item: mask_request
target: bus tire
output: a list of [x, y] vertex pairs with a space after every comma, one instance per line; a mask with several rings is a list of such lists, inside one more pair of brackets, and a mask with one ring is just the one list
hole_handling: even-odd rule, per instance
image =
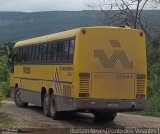
[[94, 112], [95, 120], [96, 121], [108, 121], [109, 122], [114, 121], [115, 118], [117, 114], [116, 112], [106, 112], [108, 113], [104, 112], [106, 113], [100, 112]]
[[43, 101], [43, 107], [44, 115], [48, 117], [50, 116], [50, 95], [46, 93], [45, 93]]
[[50, 115], [53, 120], [59, 119], [58, 118], [58, 114], [55, 101], [53, 93], [52, 94], [50, 100]]
[[14, 97], [14, 101], [16, 105], [16, 106], [21, 107], [27, 107], [28, 105], [28, 103], [22, 101], [21, 99], [20, 92], [19, 88], [16, 88], [15, 91]]

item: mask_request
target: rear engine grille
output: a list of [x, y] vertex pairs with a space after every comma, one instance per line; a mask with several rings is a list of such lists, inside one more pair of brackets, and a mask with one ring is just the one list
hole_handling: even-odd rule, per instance
[[89, 82], [90, 74], [86, 73], [88, 74], [85, 73], [85, 76], [83, 72], [83, 75], [81, 72], [79, 76], [80, 76], [80, 81], [79, 85], [80, 83], [79, 88], [79, 97], [89, 97], [89, 92], [90, 86]]
[[136, 98], [143, 99], [141, 98], [145, 98], [145, 75], [139, 74], [137, 74], [137, 87], [136, 94]]
[[137, 94], [145, 94], [145, 80], [141, 79], [143, 80], [137, 80]]

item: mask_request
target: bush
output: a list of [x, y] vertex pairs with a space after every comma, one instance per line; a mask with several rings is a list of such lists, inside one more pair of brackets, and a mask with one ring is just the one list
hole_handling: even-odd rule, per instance
[[2, 81], [4, 82], [0, 82], [0, 92], [7, 97], [9, 97], [9, 81]]
[[8, 81], [9, 79], [9, 68], [7, 56], [5, 55], [6, 56], [1, 56], [0, 59], [0, 81]]
[[160, 111], [159, 113], [160, 109], [160, 102], [159, 104], [160, 100], [160, 98], [157, 94], [156, 96], [153, 96], [147, 100], [147, 105], [145, 111], [146, 114], [149, 115], [156, 116], [160, 116]]
[[8, 97], [9, 95], [9, 69], [7, 55], [4, 55], [0, 57], [0, 92], [4, 95]]
[[0, 91], [0, 106], [1, 104], [1, 103], [4, 98], [3, 92], [2, 94]]

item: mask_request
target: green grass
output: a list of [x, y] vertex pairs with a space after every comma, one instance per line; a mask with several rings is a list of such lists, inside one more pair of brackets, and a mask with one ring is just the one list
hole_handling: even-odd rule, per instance
[[160, 117], [160, 97], [157, 95], [155, 95], [153, 96], [148, 99], [147, 100], [146, 109], [145, 107], [144, 111], [134, 112], [126, 112], [129, 114], [142, 115], [147, 116]]

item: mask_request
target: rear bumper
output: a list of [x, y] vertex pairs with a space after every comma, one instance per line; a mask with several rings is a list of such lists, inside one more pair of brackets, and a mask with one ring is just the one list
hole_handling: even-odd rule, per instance
[[74, 109], [79, 110], [100, 110], [117, 111], [139, 111], [144, 110], [144, 109], [146, 105], [146, 101], [144, 100], [111, 100], [105, 99], [101, 100], [91, 99], [74, 99]]
[[[146, 103], [145, 99], [139, 99], [134, 100], [130, 99], [126, 100], [121, 99], [117, 100], [101, 99], [92, 99], [76, 98], [64, 97], [60, 96], [56, 96], [57, 108], [58, 111], [64, 111], [81, 110], [93, 110], [91, 111], [98, 110], [115, 111], [140, 111], [145, 109]], [[11, 87], [10, 93], [11, 97], [14, 97], [15, 88]]]

